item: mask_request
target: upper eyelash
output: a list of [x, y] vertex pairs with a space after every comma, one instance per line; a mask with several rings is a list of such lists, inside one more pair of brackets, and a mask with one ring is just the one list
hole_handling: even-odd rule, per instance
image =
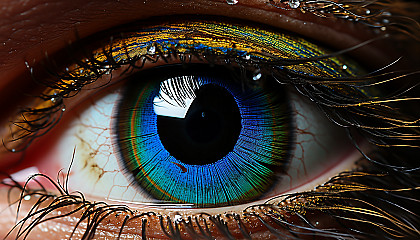
[[[410, 73], [386, 72], [386, 67], [384, 70], [367, 75], [354, 77], [338, 75], [312, 76], [294, 71], [287, 68], [306, 63], [316, 63], [333, 59], [337, 56], [383, 37], [379, 37], [343, 51], [314, 57], [304, 57], [296, 59], [274, 58], [268, 55], [252, 52], [248, 53], [231, 50], [222, 55], [208, 50], [184, 49], [180, 53], [175, 46], [164, 53], [156, 43], [149, 43], [145, 49], [154, 48], [153, 54], [147, 52], [133, 57], [125, 53], [125, 60], [119, 61], [115, 60], [111, 48], [99, 50], [98, 54], [102, 54], [102, 60], [98, 60], [94, 55], [82, 47], [84, 58], [78, 59], [72, 69], [59, 70], [47, 68], [47, 70], [52, 77], [39, 82], [47, 87], [48, 91], [40, 96], [41, 101], [47, 102], [47, 107], [35, 108], [26, 108], [20, 111], [20, 120], [12, 122], [10, 138], [2, 141], [5, 147], [14, 152], [25, 150], [33, 140], [46, 133], [55, 126], [61, 117], [62, 112], [65, 108], [63, 100], [75, 95], [82, 87], [95, 81], [104, 74], [111, 73], [113, 69], [117, 69], [125, 65], [129, 66], [128, 71], [135, 68], [142, 68], [146, 62], [156, 62], [160, 59], [174, 58], [179, 59], [185, 64], [189, 62], [193, 56], [203, 61], [214, 64], [231, 64], [244, 68], [258, 69], [262, 74], [270, 74], [281, 83], [293, 84], [298, 91], [316, 103], [324, 112], [330, 120], [342, 126], [358, 128], [370, 142], [380, 146], [416, 146], [409, 143], [414, 139], [418, 139], [419, 134], [414, 130], [417, 126], [418, 120], [414, 117], [410, 119], [398, 113], [397, 108], [404, 108], [403, 104], [394, 105], [400, 103], [404, 103], [408, 98], [400, 96], [400, 92], [387, 96], [369, 96], [369, 92], [373, 91], [380, 92], [385, 83], [401, 78], [410, 78]], [[415, 88], [416, 84], [412, 82], [405, 93]], [[375, 125], [371, 125], [372, 119], [382, 119]], [[89, 74], [79, 73], [78, 71], [88, 72]], [[54, 62], [50, 62], [49, 66], [54, 66]], [[8, 144], [15, 144], [10, 148]]]
[[309, 12], [321, 18], [337, 18], [360, 23], [372, 28], [379, 32], [390, 33], [404, 38], [409, 37], [414, 39], [420, 42], [420, 30], [418, 26], [418, 22], [414, 20], [420, 16], [418, 14], [419, 10], [418, 6], [409, 2], [401, 2], [397, 5], [395, 0], [376, 0], [372, 1], [368, 0], [351, 1], [343, 0], [339, 1], [323, 0], [300, 0], [296, 1], [282, 0], [269, 0], [269, 4], [277, 8], [285, 10], [294, 10], [299, 9], [303, 12]]
[[[236, 46], [222, 54], [220, 49], [216, 48], [208, 49], [197, 49], [183, 45], [171, 46], [170, 49], [163, 50], [164, 47], [152, 42], [143, 47], [148, 51], [131, 57], [128, 50], [129, 46], [124, 41], [119, 54], [126, 57], [122, 59], [117, 60], [118, 55], [114, 55], [112, 37], [108, 49], [102, 49], [95, 53], [100, 55], [100, 58], [81, 46], [84, 57], [75, 60], [76, 64], [67, 69], [55, 69], [50, 66], [55, 66], [54, 62], [47, 62], [47, 73], [51, 76], [45, 79], [39, 80], [34, 77], [34, 80], [46, 86], [47, 90], [39, 97], [46, 106], [35, 108], [25, 108], [21, 110], [19, 120], [12, 122], [10, 138], [3, 143], [8, 149], [14, 152], [24, 150], [33, 140], [49, 131], [59, 120], [65, 107], [63, 100], [77, 94], [78, 91], [84, 86], [94, 82], [103, 75], [108, 74], [112, 74], [112, 70], [118, 69], [125, 65], [130, 67], [125, 71], [127, 72], [133, 69], [141, 69], [146, 62], [154, 63], [161, 59], [165, 60], [171, 58], [177, 59], [186, 64], [194, 57], [203, 61], [213, 64], [233, 64], [238, 65], [243, 68], [249, 67], [263, 71], [267, 66], [280, 65], [284, 67], [307, 63], [314, 63], [322, 61], [330, 61], [336, 64], [331, 56], [322, 56], [307, 58], [303, 57], [299, 59], [274, 58], [271, 56], [256, 52], [247, 52], [243, 50], [236, 50]], [[324, 75], [331, 76], [339, 76], [335, 71], [334, 75], [327, 73]], [[155, 52], [151, 53], [147, 52], [153, 48]], [[14, 147], [7, 147], [10, 143]], [[16, 146], [15, 142], [21, 142]], [[75, 48], [70, 45], [70, 49]], [[267, 73], [271, 70], [267, 68]], [[33, 73], [32, 68], [29, 72]], [[57, 112], [61, 113], [56, 116]]]

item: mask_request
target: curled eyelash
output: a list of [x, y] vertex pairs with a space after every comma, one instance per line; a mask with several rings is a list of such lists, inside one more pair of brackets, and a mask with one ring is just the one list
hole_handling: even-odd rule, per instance
[[[110, 224], [110, 219], [116, 219], [115, 227], [119, 239], [131, 236], [126, 232], [135, 225], [137, 234], [144, 239], [155, 236], [166, 237], [170, 239], [213, 239], [221, 236], [230, 239], [253, 239], [258, 237], [252, 226], [262, 226], [261, 231], [267, 231], [266, 237], [276, 237], [282, 239], [300, 239], [311, 236], [326, 239], [367, 239], [373, 237], [381, 237], [389, 239], [414, 239], [420, 236], [418, 208], [420, 204], [416, 198], [420, 190], [414, 183], [419, 177], [418, 172], [402, 172], [397, 170], [386, 173], [367, 161], [361, 160], [358, 169], [352, 172], [343, 172], [311, 191], [282, 195], [268, 201], [264, 204], [250, 206], [239, 213], [226, 213], [214, 215], [203, 212], [190, 216], [184, 216], [180, 214], [176, 217], [172, 217], [153, 212], [142, 212], [130, 210], [127, 206], [87, 201], [82, 193], [70, 193], [67, 187], [68, 179], [54, 181], [44, 174], [35, 174], [22, 185], [10, 178], [0, 183], [10, 187], [9, 195], [14, 189], [21, 193], [14, 201], [10, 195], [10, 206], [17, 206], [17, 215], [22, 206], [31, 198], [30, 209], [26, 215], [21, 217], [17, 216], [17, 223], [5, 238], [13, 236], [17, 239], [29, 239], [31, 233], [41, 224], [63, 218], [75, 216], [81, 217], [72, 226], [72, 230], [68, 238], [93, 239], [100, 233], [102, 224]], [[38, 181], [43, 178], [54, 186], [57, 193], [47, 192]], [[28, 187], [33, 180], [41, 187], [37, 189]], [[380, 155], [383, 151], [374, 153]], [[319, 221], [323, 219], [323, 226]], [[407, 165], [414, 164], [410, 161]]]
[[377, 30], [378, 32], [391, 33], [403, 38], [409, 37], [418, 41], [420, 40], [420, 34], [419, 23], [415, 20], [419, 18], [419, 9], [418, 5], [409, 2], [405, 2], [397, 0], [269, 0], [269, 4], [277, 8], [285, 10], [294, 10], [298, 9], [304, 13], [309, 12], [320, 18], [336, 18], [354, 22], [358, 22], [372, 28]]

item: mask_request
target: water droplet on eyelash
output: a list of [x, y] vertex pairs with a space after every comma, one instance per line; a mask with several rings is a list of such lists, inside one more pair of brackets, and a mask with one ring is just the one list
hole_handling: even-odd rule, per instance
[[256, 81], [261, 79], [262, 75], [260, 71], [258, 70], [254, 73], [253, 78], [253, 80]]
[[51, 98], [51, 102], [55, 103], [56, 102], [56, 98]]
[[245, 58], [246, 60], [250, 60], [251, 58], [251, 56], [250, 55], [246, 55]]
[[346, 70], [348, 68], [347, 65], [343, 65], [342, 68], [342, 69]]
[[387, 24], [390, 22], [388, 19], [384, 19], [383, 18], [382, 23]]
[[182, 216], [180, 215], [175, 215], [174, 218], [174, 222], [178, 223], [182, 221]]
[[67, 110], [64, 108], [62, 108], [63, 113], [65, 111]]
[[380, 30], [382, 31], [386, 31], [386, 27], [381, 27]]
[[105, 66], [104, 72], [103, 73], [107, 75], [109, 75], [110, 74], [112, 70], [111, 71], [110, 66]]
[[30, 195], [26, 195], [26, 197], [25, 195], [23, 199], [27, 201], [31, 199], [31, 196]]
[[16, 152], [16, 149], [11, 149], [12, 152]]
[[238, 3], [238, 0], [226, 0], [227, 4], [232, 5], [234, 5]]
[[153, 54], [151, 55], [155, 54], [156, 50], [156, 47], [155, 46], [151, 46], [147, 51], [148, 54]]
[[300, 5], [300, 0], [290, 0], [289, 3], [288, 3], [291, 8], [298, 8]]
[[364, 14], [368, 15], [372, 12], [370, 10], [366, 10], [366, 13]]

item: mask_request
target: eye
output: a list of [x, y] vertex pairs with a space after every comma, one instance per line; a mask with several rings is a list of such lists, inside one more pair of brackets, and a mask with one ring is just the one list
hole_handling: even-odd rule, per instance
[[[307, 182], [346, 158], [350, 148], [344, 140], [346, 136], [338, 129], [331, 131], [334, 127], [309, 103], [275, 83], [266, 87], [256, 83], [251, 86], [246, 86], [226, 69], [191, 64], [183, 67], [160, 67], [132, 76], [124, 86], [109, 90], [109, 94], [103, 94], [88, 100], [88, 105], [70, 113], [76, 117], [68, 125], [68, 129], [57, 140], [47, 142], [59, 142], [51, 147], [51, 155], [44, 158], [60, 161], [59, 169], [70, 165], [73, 151], [72, 145], [76, 149], [68, 184], [71, 189], [108, 199], [141, 203], [188, 203], [198, 207], [231, 205], [274, 196]], [[215, 192], [208, 195], [208, 199], [198, 193], [200, 189], [208, 189]], [[327, 152], [327, 148], [333, 146], [340, 150]], [[59, 170], [48, 168], [49, 175]], [[252, 184], [245, 192], [240, 190]], [[171, 195], [177, 192], [182, 192], [176, 197]], [[172, 186], [164, 191], [165, 184]], [[220, 177], [211, 176], [212, 171]], [[197, 179], [195, 184], [189, 179]]]
[[[316, 180], [317, 176], [338, 165], [337, 169], [328, 172], [327, 177], [352, 168], [353, 158], [343, 164], [341, 160], [349, 155], [348, 144], [336, 140], [348, 137], [336, 131], [310, 101], [295, 91], [294, 86], [302, 93], [299, 83], [319, 80], [347, 78], [361, 75], [362, 70], [350, 60], [343, 57], [326, 56], [329, 52], [292, 34], [280, 34], [281, 38], [270, 38], [276, 31], [228, 22], [198, 21], [180, 22], [189, 26], [184, 29], [203, 28], [208, 36], [191, 41], [190, 34], [180, 42], [172, 37], [162, 40], [159, 34], [165, 29], [168, 36], [178, 23], [166, 22], [139, 28], [148, 34], [133, 37], [130, 31], [112, 37], [108, 43], [75, 59], [77, 63], [68, 65], [52, 73], [58, 78], [47, 79], [48, 88], [43, 91], [42, 98], [22, 114], [11, 128], [16, 141], [4, 143], [11, 150], [25, 149], [25, 143], [32, 143], [24, 152], [29, 154], [48, 144], [48, 153], [38, 157], [40, 161], [35, 164], [32, 157], [30, 163], [49, 176], [54, 176], [61, 168], [72, 167], [65, 185], [72, 191], [79, 190], [91, 199], [136, 203], [162, 208], [162, 204], [170, 204], [178, 211], [183, 207], [215, 207], [211, 210], [199, 210], [203, 213], [216, 212], [219, 206], [262, 203], [273, 197], [276, 202], [279, 196], [308, 182], [324, 183], [326, 179]], [[346, 95], [367, 96], [371, 93], [349, 86], [345, 89], [329, 85], [324, 87], [341, 96]], [[208, 30], [209, 25], [211, 30], [225, 29], [245, 32], [247, 42], [227, 40], [229, 33], [219, 37], [220, 32]], [[258, 34], [264, 34], [264, 39], [270, 39], [270, 44], [280, 39], [289, 44], [287, 48], [270, 49], [256, 39]], [[157, 32], [160, 40], [144, 41]], [[87, 91], [91, 96], [76, 100]], [[209, 36], [217, 36], [219, 41], [213, 42]], [[59, 123], [54, 119], [65, 112]], [[196, 181], [196, 185], [189, 185], [191, 177]], [[62, 100], [67, 108], [55, 103]], [[178, 144], [177, 139], [183, 139], [184, 144]], [[338, 151], [325, 150], [325, 146]], [[46, 115], [36, 115], [45, 110]], [[304, 44], [297, 48], [294, 43]], [[178, 122], [181, 115], [186, 119]], [[242, 182], [243, 174], [248, 177]]]
[[[55, 108], [54, 103], [63, 96], [67, 89], [77, 89], [81, 81], [92, 81], [96, 76], [113, 74], [113, 70], [127, 65], [126, 73], [149, 61], [151, 65], [161, 58], [168, 64], [179, 59], [194, 57], [203, 62], [200, 66], [185, 61], [181, 67], [162, 66], [133, 75], [125, 88], [98, 100], [92, 100], [92, 106], [81, 112], [69, 113], [77, 116], [77, 120], [69, 124], [71, 131], [56, 139], [57, 144], [48, 142], [52, 156], [41, 156], [41, 159], [49, 159], [47, 165], [60, 160], [59, 169], [42, 167], [40, 171], [52, 176], [62, 168], [66, 168], [73, 161], [68, 183], [69, 190], [86, 192], [86, 196], [141, 203], [183, 203], [201, 207], [213, 207], [240, 204], [275, 196], [308, 182], [347, 157], [349, 148], [343, 140], [345, 136], [331, 131], [327, 119], [312, 116], [320, 113], [304, 109], [315, 108], [294, 95], [295, 101], [290, 101], [292, 96], [281, 83], [294, 84], [288, 72], [306, 76], [351, 76], [352, 72], [359, 71], [350, 60], [345, 62], [338, 58], [316, 61], [304, 61], [303, 57], [308, 58], [326, 55], [325, 51], [314, 45], [293, 36], [242, 25], [199, 20], [201, 21], [165, 23], [122, 34], [127, 36], [120, 39], [113, 37], [113, 43], [93, 52], [93, 56], [85, 59], [75, 65], [66, 67], [61, 79], [57, 79], [56, 89], [46, 89], [44, 95], [47, 103], [41, 102], [34, 115], [28, 113], [22, 115], [25, 120], [40, 118], [36, 115], [43, 109]], [[24, 132], [20, 131], [42, 121], [16, 123], [18, 129], [13, 135], [31, 139], [40, 133]], [[266, 75], [267, 67], [283, 61], [298, 61], [279, 67], [277, 76]], [[281, 39], [272, 46], [264, 49], [262, 39]], [[210, 64], [216, 64], [223, 67], [201, 67]], [[47, 118], [54, 118], [54, 112], [48, 112]], [[170, 111], [180, 110], [181, 117]], [[338, 151], [325, 151], [330, 146]], [[217, 37], [216, 44], [210, 41]], [[75, 156], [69, 155], [75, 149]], [[233, 68], [227, 71], [226, 66]]]

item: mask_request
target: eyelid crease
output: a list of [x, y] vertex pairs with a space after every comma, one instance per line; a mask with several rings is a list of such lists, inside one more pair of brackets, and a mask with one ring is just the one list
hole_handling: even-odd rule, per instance
[[[155, 63], [161, 60], [166, 61], [174, 58], [183, 63], [190, 63], [192, 56], [202, 61], [217, 64], [233, 64], [250, 67], [261, 72], [267, 66], [278, 66], [278, 71], [289, 72], [299, 74], [303, 77], [328, 78], [339, 78], [359, 75], [360, 69], [350, 61], [339, 56], [325, 58], [327, 51], [301, 38], [285, 33], [279, 33], [259, 28], [236, 23], [220, 23], [209, 20], [178, 20], [171, 22], [165, 22], [138, 30], [110, 37], [106, 44], [88, 53], [72, 64], [57, 72], [51, 69], [52, 77], [40, 81], [48, 87], [39, 98], [39, 103], [33, 107], [23, 109], [20, 114], [10, 127], [10, 135], [4, 138], [6, 147], [13, 152], [24, 150], [33, 140], [49, 131], [59, 120], [65, 110], [64, 99], [74, 97], [85, 86], [94, 82], [102, 76], [110, 74], [115, 70], [125, 66], [129, 67], [123, 74], [133, 69], [142, 69], [146, 62]], [[81, 52], [89, 52], [84, 48]]]

